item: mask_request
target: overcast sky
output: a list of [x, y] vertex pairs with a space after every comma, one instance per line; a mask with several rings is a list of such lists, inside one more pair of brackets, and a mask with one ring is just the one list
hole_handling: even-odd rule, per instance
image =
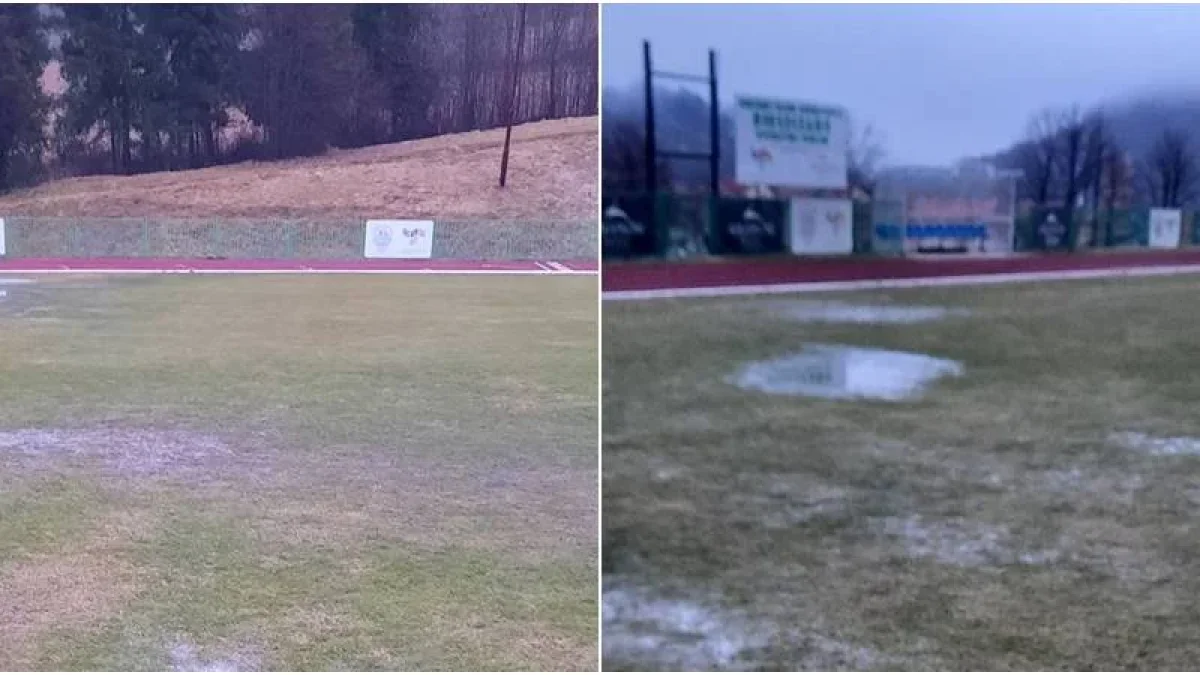
[[1200, 90], [1200, 5], [606, 5], [602, 6], [602, 72], [605, 86], [641, 86], [643, 38], [651, 40], [655, 69], [705, 73], [708, 47], [717, 49], [721, 98], [728, 103], [735, 94], [774, 96], [840, 104], [856, 119], [871, 123], [884, 133], [890, 163], [945, 164], [967, 155], [996, 151], [1020, 137], [1031, 112], [1048, 105], [1091, 104], [1164, 88], [1192, 87]]

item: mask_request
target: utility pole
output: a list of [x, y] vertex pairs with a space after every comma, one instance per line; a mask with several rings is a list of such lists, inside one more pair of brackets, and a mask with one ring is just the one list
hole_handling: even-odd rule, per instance
[[508, 123], [506, 127], [505, 139], [500, 172], [499, 184], [501, 188], [505, 187], [506, 181], [512, 129], [515, 116], [515, 112], [519, 102], [519, 96], [520, 68], [523, 49], [526, 22], [527, 4], [523, 3], [520, 6], [520, 16], [516, 51], [513, 58], [512, 71], [513, 70]]

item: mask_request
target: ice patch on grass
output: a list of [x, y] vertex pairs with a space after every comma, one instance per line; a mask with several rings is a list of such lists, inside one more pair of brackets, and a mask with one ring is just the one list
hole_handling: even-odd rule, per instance
[[1139, 474], [1120, 474], [1113, 472], [1102, 472], [1073, 467], [1066, 469], [1057, 469], [1044, 472], [1042, 478], [1045, 489], [1055, 492], [1083, 493], [1126, 504], [1131, 503], [1135, 493], [1144, 486], [1144, 479]]
[[750, 363], [730, 378], [730, 382], [745, 389], [780, 395], [809, 396], [833, 399], [871, 399], [899, 401], [915, 397], [931, 382], [945, 376], [960, 376], [964, 368], [959, 362], [913, 353], [828, 345], [809, 345], [800, 353], [770, 360]]
[[881, 658], [875, 651], [794, 626], [775, 626], [767, 622], [751, 620], [745, 613], [719, 607], [716, 603], [667, 598], [626, 582], [606, 578], [603, 592], [603, 658], [605, 668], [630, 665], [641, 669], [703, 671], [756, 670], [763, 668], [765, 652], [781, 648], [791, 662], [786, 669], [799, 671], [864, 670], [881, 666]]
[[1157, 437], [1139, 432], [1123, 432], [1110, 435], [1112, 441], [1128, 449], [1154, 456], [1183, 456], [1200, 455], [1200, 438], [1188, 437]]
[[603, 658], [646, 664], [655, 664], [661, 668], [698, 671], [711, 670], [747, 669], [752, 665], [743, 658], [748, 652], [765, 647], [769, 640], [767, 634], [753, 630], [743, 622], [720, 610], [687, 600], [659, 598], [631, 586], [606, 582], [602, 595], [603, 637]]
[[169, 659], [171, 670], [177, 672], [253, 672], [257, 671], [255, 660], [243, 655], [239, 655], [229, 658], [206, 659], [201, 656], [195, 646], [185, 641], [179, 641], [172, 646], [169, 653]]
[[1061, 558], [1061, 553], [1055, 550], [1027, 551], [1016, 550], [1006, 528], [956, 519], [941, 521], [929, 521], [917, 515], [905, 518], [891, 517], [881, 519], [880, 528], [885, 535], [901, 541], [908, 556], [916, 558], [931, 558], [942, 564], [964, 567], [980, 567], [1018, 564], [1039, 565], [1054, 563]]
[[109, 468], [123, 473], [146, 475], [161, 473], [176, 469], [196, 467], [212, 459], [231, 456], [232, 450], [221, 440], [213, 436], [191, 432], [142, 429], [71, 429], [36, 428], [28, 429], [0, 430], [0, 460], [14, 458], [35, 461], [39, 459], [74, 459], [99, 461]]
[[928, 306], [908, 306], [862, 305], [837, 302], [816, 302], [794, 301], [767, 303], [766, 308], [779, 316], [803, 322], [867, 324], [911, 324], [941, 320], [953, 316], [968, 316], [968, 311]]

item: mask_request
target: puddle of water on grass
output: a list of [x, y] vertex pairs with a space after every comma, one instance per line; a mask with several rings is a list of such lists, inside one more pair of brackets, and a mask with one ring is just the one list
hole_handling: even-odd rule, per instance
[[856, 399], [860, 398], [899, 401], [918, 396], [928, 383], [945, 376], [960, 376], [964, 368], [959, 362], [912, 353], [828, 345], [809, 345], [800, 353], [770, 360], [750, 363], [730, 379], [731, 383], [743, 388], [778, 395], [808, 396], [832, 399]]
[[1188, 437], [1155, 437], [1141, 432], [1125, 432], [1112, 434], [1110, 440], [1131, 450], [1154, 456], [1189, 456], [1200, 455], [1200, 438]]
[[867, 324], [911, 324], [935, 321], [951, 317], [968, 316], [969, 312], [964, 310], [927, 306], [908, 306], [862, 305], [837, 302], [825, 302], [790, 301], [792, 302], [772, 302], [765, 305], [766, 309], [782, 317], [805, 322]]

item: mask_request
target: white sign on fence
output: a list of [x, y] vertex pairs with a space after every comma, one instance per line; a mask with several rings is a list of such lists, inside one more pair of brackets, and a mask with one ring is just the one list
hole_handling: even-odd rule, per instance
[[6, 255], [5, 234], [5, 223], [3, 218], [0, 218], [0, 256]]
[[1149, 248], [1179, 248], [1182, 231], [1182, 218], [1181, 211], [1176, 209], [1162, 209], [1152, 208], [1149, 214]]
[[369, 220], [366, 224], [365, 249], [364, 254], [366, 258], [386, 258], [427, 259], [432, 257], [434, 221], [400, 220]]
[[853, 252], [853, 208], [850, 200], [840, 199], [797, 198], [790, 201], [790, 247], [793, 254], [824, 255], [849, 254]]
[[759, 185], [835, 189], [847, 188], [847, 153], [850, 132], [848, 115], [842, 108], [798, 102], [749, 97], [737, 97], [735, 109], [735, 172], [737, 182], [744, 185]]

